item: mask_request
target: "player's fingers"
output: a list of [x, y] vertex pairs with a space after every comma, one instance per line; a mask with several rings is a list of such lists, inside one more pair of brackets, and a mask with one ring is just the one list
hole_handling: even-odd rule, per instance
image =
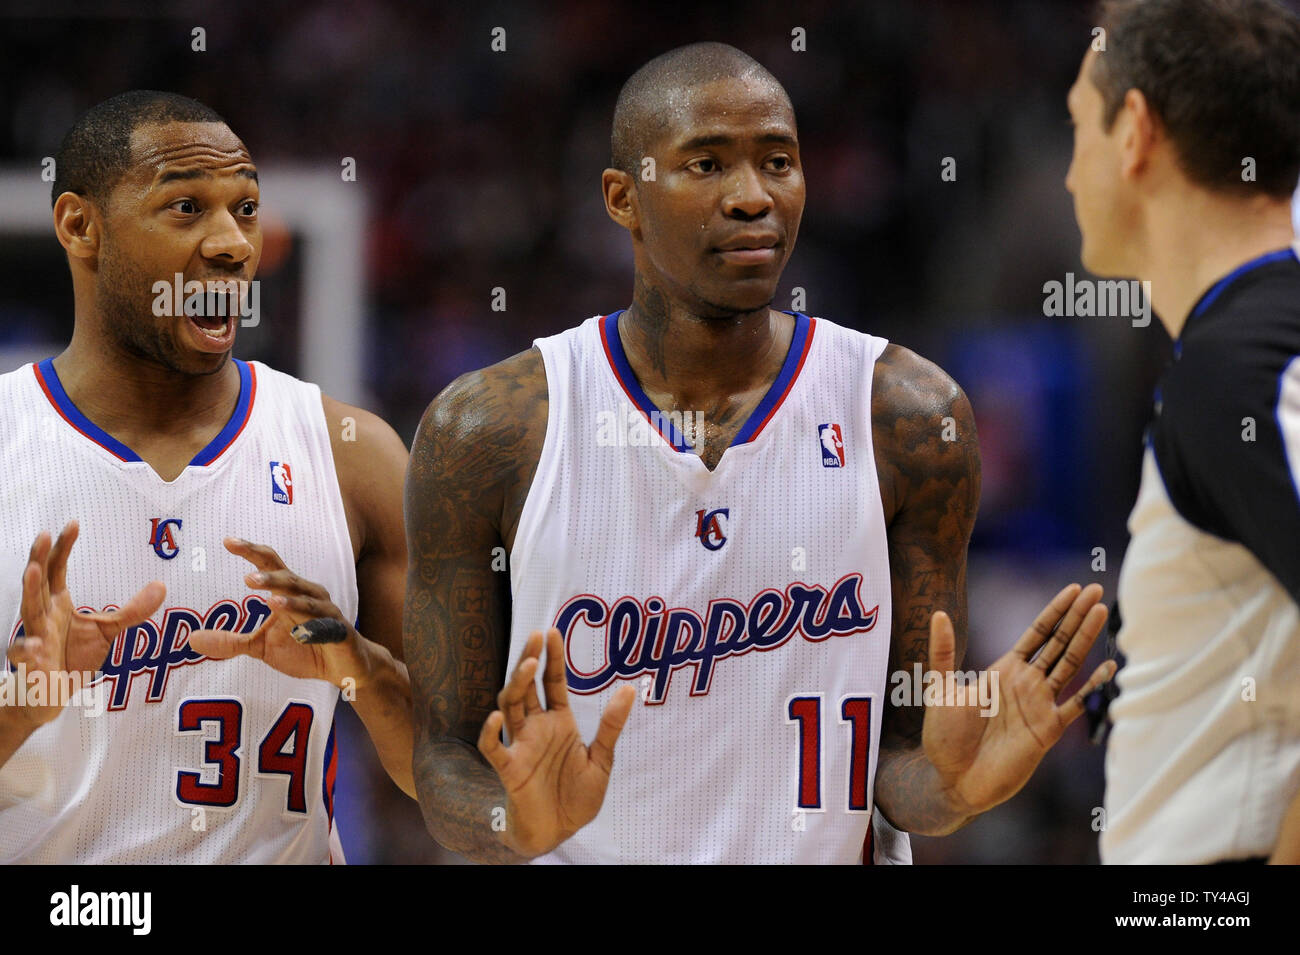
[[1058, 708], [1058, 718], [1063, 730], [1086, 710], [1086, 698], [1099, 687], [1113, 677], [1117, 669], [1117, 663], [1113, 660], [1106, 660], [1093, 673], [1088, 682], [1073, 696]]
[[[534, 660], [538, 664], [533, 669], [533, 676], [536, 677], [537, 671], [542, 668], [542, 648], [545, 644], [546, 639], [541, 630], [533, 630], [524, 643], [524, 651], [519, 658], [519, 665], [523, 665], [525, 660]], [[537, 681], [535, 677], [520, 687], [523, 692], [524, 716], [531, 716], [535, 713], [542, 712], [542, 702], [537, 697]], [[516, 731], [511, 728], [511, 734]]]
[[[537, 682], [534, 678], [528, 682], [524, 689], [523, 703], [526, 716], [543, 711], [537, 688]], [[545, 634], [535, 632], [531, 634], [526, 644], [526, 653], [536, 647], [536, 666], [534, 670], [534, 674], [542, 670], [543, 663], [542, 656], [542, 651], [549, 641], [550, 631]]]
[[526, 641], [519, 662], [521, 663], [527, 659], [534, 658], [540, 661], [545, 641], [545, 636], [542, 631], [532, 631]]
[[503, 715], [501, 711], [497, 710], [488, 715], [481, 730], [478, 742], [478, 749], [499, 776], [504, 772], [510, 761], [510, 755], [509, 751], [502, 741], [501, 736], [503, 721]]
[[47, 532], [42, 531], [37, 536], [29, 553], [29, 566], [34, 563], [37, 567], [39, 575], [38, 584], [35, 595], [42, 609], [48, 605], [48, 558], [52, 545], [52, 536]]
[[616, 743], [627, 721], [638, 694], [634, 685], [626, 684], [616, 691], [602, 714], [599, 726], [589, 749], [589, 757], [607, 776], [611, 771]]
[[1067, 686], [1082, 666], [1104, 626], [1108, 615], [1107, 607], [1097, 604], [1090, 608], [1078, 630], [1071, 639], [1061, 659], [1052, 670], [1048, 679], [1048, 685], [1054, 696]]
[[151, 581], [120, 608], [115, 610], [81, 615], [100, 625], [102, 632], [107, 636], [113, 636], [130, 627], [135, 626], [149, 619], [161, 606], [166, 594], [166, 586], [160, 581]]
[[531, 657], [521, 661], [517, 666], [498, 696], [498, 708], [503, 712], [505, 725], [512, 738], [521, 731], [525, 718], [525, 698], [530, 687], [535, 691], [534, 681], [537, 669], [537, 658]]
[[312, 619], [317, 618], [331, 618], [339, 620], [343, 620], [342, 614], [330, 600], [311, 596], [281, 596], [277, 594], [272, 596], [269, 604], [274, 608], [286, 611], [292, 616]]
[[1079, 584], [1073, 583], [1063, 588], [1048, 604], [1012, 648], [1012, 652], [1027, 661], [1050, 637], [1056, 625], [1068, 611], [1078, 593]]
[[222, 542], [228, 551], [250, 561], [260, 570], [266, 572], [287, 569], [287, 566], [274, 549], [267, 545], [259, 544], [237, 538], [227, 538]]
[[305, 579], [288, 569], [269, 571], [260, 571], [246, 575], [245, 581], [250, 587], [268, 590], [274, 593], [285, 595], [304, 595], [319, 598], [329, 599], [329, 592], [323, 585]]
[[20, 664], [33, 667], [43, 666], [45, 662], [44, 658], [45, 642], [39, 637], [26, 637], [15, 641], [9, 648], [7, 654], [9, 660], [15, 667]]
[[25, 568], [22, 579], [22, 595], [20, 605], [20, 611], [25, 632], [29, 635], [40, 634], [44, 629], [47, 604], [43, 591], [43, 577], [42, 564], [33, 560]]
[[936, 611], [931, 615], [928, 654], [928, 664], [930, 669], [941, 674], [952, 672], [955, 667], [955, 633], [951, 619], [945, 611]]
[[1082, 589], [1072, 602], [1068, 611], [1040, 652], [1032, 661], [1032, 665], [1046, 674], [1066, 650], [1088, 612], [1101, 600], [1103, 588], [1094, 583]]
[[294, 626], [290, 632], [291, 637], [300, 644], [313, 645], [323, 645], [347, 642], [352, 630], [343, 620], [336, 617], [314, 617]]
[[49, 588], [52, 593], [58, 593], [66, 590], [66, 570], [67, 562], [71, 549], [79, 534], [79, 525], [75, 520], [69, 522], [60, 532], [51, 549], [50, 553], [48, 570]]
[[51, 535], [47, 531], [42, 531], [36, 536], [30, 549], [28, 563], [35, 563], [43, 569], [52, 543]]
[[546, 708], [550, 711], [568, 709], [567, 692], [567, 682], [564, 641], [558, 629], [552, 628], [546, 633], [546, 660], [542, 679], [546, 702]]
[[210, 630], [200, 629], [189, 632], [188, 643], [192, 649], [212, 659], [228, 659], [242, 655], [255, 655], [253, 647], [254, 635], [248, 635], [226, 630]]

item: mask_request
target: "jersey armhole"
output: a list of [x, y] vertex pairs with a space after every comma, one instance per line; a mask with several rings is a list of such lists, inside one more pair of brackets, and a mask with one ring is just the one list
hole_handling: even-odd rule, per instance
[[559, 423], [566, 409], [561, 404], [567, 404], [567, 392], [565, 374], [545, 340], [539, 339], [534, 344], [542, 359], [547, 395], [548, 408], [546, 428], [535, 469], [524, 499], [509, 556], [512, 599], [518, 591], [517, 570], [525, 563], [533, 548], [536, 528], [540, 520], [539, 492], [543, 493], [553, 482], [554, 462], [560, 459], [559, 447], [561, 440]]

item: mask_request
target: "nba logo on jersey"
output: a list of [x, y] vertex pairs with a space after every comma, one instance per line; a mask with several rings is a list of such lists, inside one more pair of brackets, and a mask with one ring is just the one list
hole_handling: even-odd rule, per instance
[[817, 426], [822, 450], [822, 461], [823, 467], [832, 468], [843, 468], [845, 464], [845, 451], [843, 438], [840, 425], [836, 423], [828, 423]]
[[275, 502], [289, 505], [293, 504], [293, 484], [289, 463], [272, 461], [270, 465], [271, 485], [271, 499]]

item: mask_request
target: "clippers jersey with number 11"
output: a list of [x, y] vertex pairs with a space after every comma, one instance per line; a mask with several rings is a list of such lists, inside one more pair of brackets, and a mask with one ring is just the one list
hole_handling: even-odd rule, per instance
[[[619, 341], [617, 312], [535, 343], [543, 356], [550, 400], [545, 444], [519, 522], [511, 556], [512, 624], [509, 668], [513, 669], [529, 632], [554, 625], [564, 635], [571, 705], [584, 740], [590, 740], [615, 689], [630, 680], [641, 696], [618, 743], [610, 784], [599, 816], [540, 862], [809, 863], [862, 861], [873, 814], [873, 783], [885, 694], [891, 624], [889, 560], [871, 433], [872, 368], [886, 341], [797, 314], [790, 350], [773, 385], [711, 473], [683, 437], [683, 419], [659, 414], [636, 381]], [[907, 845], [878, 815], [874, 861], [909, 860]]]
[[324, 586], [344, 615], [356, 618], [357, 594], [351, 545], [319, 389], [258, 363], [236, 362], [242, 386], [232, 420], [174, 481], [165, 482], [136, 454], [88, 421], [67, 397], [49, 360], [0, 377], [0, 615], [9, 641], [20, 632], [21, 577], [31, 543], [40, 531], [56, 532], [71, 518], [81, 526], [68, 566], [68, 590], [81, 607], [99, 610], [121, 603], [154, 578], [165, 582], [167, 598], [151, 620], [118, 636], [92, 689], [31, 736], [0, 770], [0, 859], [8, 861], [112, 863], [342, 862], [332, 831], [335, 687], [323, 681], [290, 678], [249, 657], [211, 661], [189, 648], [188, 633], [201, 627], [250, 631], [268, 615], [267, 592], [251, 592], [243, 578], [254, 567], [223, 549], [223, 537], [236, 537], [272, 546], [293, 571]]

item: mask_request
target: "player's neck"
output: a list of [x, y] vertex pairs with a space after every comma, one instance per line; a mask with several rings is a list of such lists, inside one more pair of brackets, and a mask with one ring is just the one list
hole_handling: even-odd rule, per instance
[[1289, 199], [1270, 199], [1262, 197], [1246, 202], [1193, 190], [1174, 201], [1155, 205], [1148, 211], [1148, 248], [1144, 250], [1137, 277], [1150, 283], [1152, 307], [1173, 339], [1178, 338], [1196, 301], [1216, 282], [1237, 267], [1268, 252], [1284, 248], [1294, 241]]
[[619, 318], [619, 334], [629, 362], [646, 394], [671, 395], [677, 407], [708, 407], [725, 398], [768, 387], [776, 377], [785, 358], [793, 332], [793, 319], [768, 307], [722, 319], [701, 317], [672, 302], [659, 291], [648, 287], [638, 276], [632, 307]]
[[129, 353], [116, 344], [86, 333], [78, 327], [67, 349], [54, 359], [54, 368], [69, 399], [91, 421], [144, 457], [143, 447], [171, 435], [198, 442], [205, 431], [218, 432], [229, 419], [238, 400], [240, 376], [233, 362], [227, 361], [219, 371], [208, 375], [184, 375]]

